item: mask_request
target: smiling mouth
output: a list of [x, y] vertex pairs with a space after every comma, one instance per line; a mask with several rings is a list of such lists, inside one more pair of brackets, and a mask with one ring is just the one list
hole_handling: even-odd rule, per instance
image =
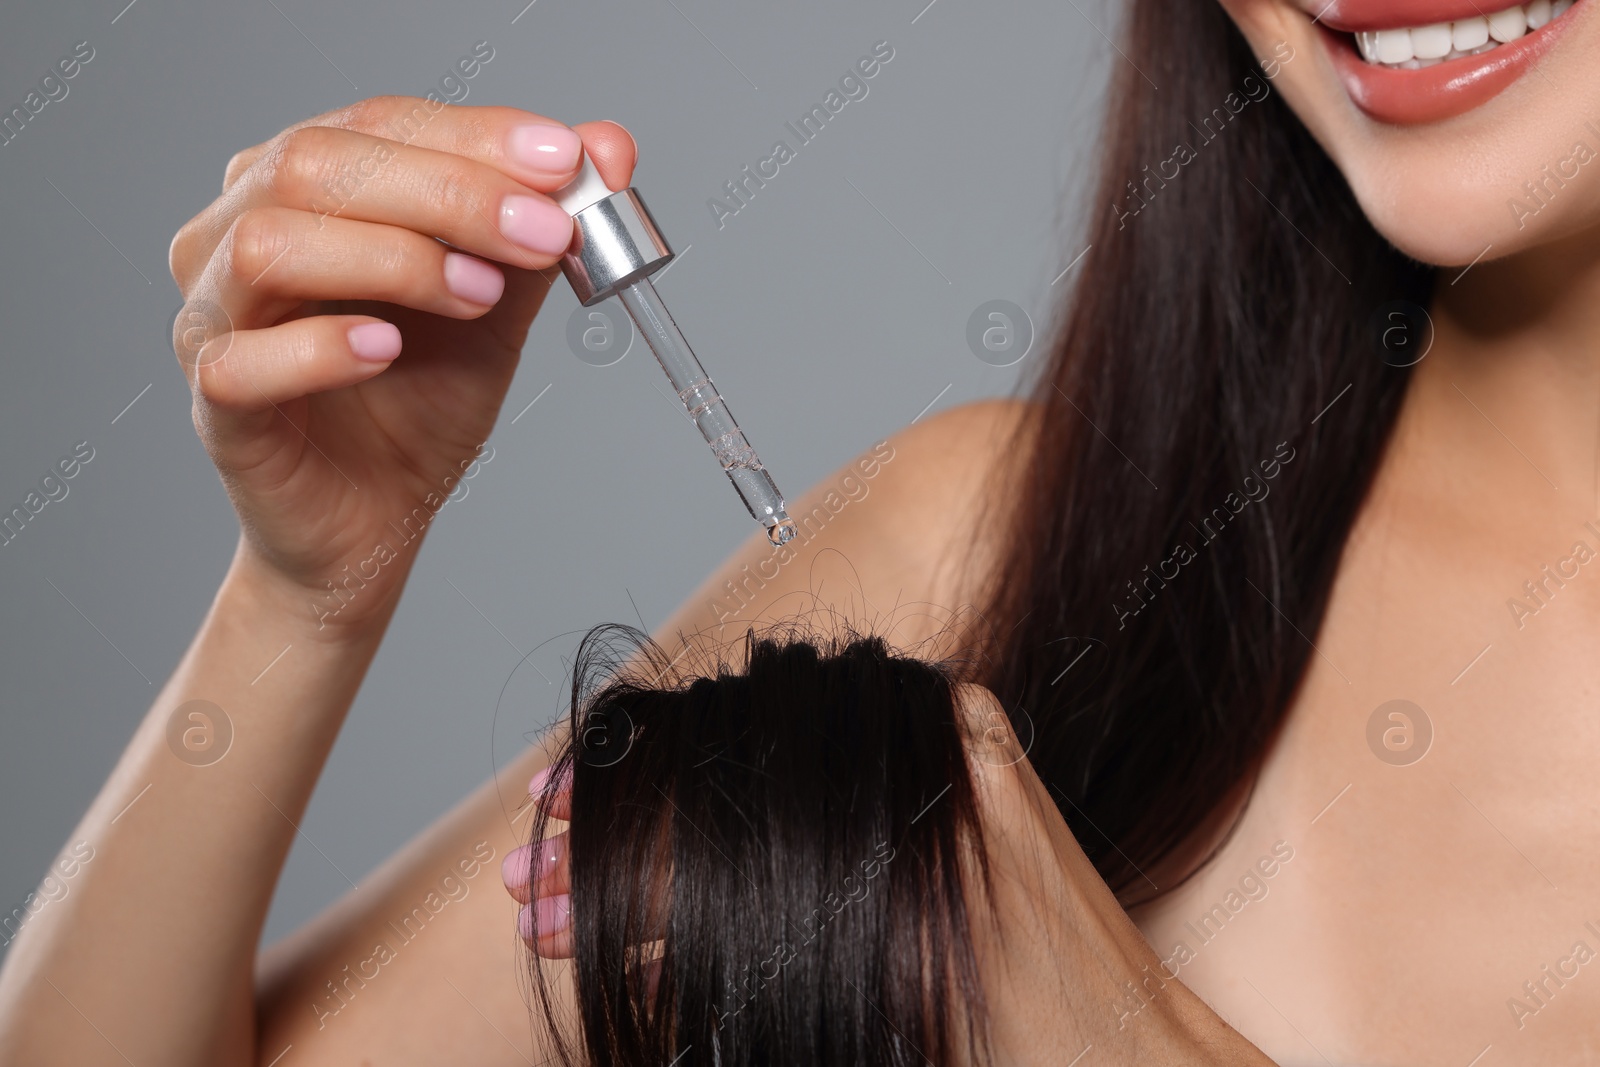
[[1416, 70], [1451, 61], [1485, 54], [1539, 30], [1565, 15], [1576, 0], [1534, 0], [1530, 3], [1482, 15], [1416, 27], [1361, 31], [1349, 35], [1355, 42], [1356, 51], [1368, 65], [1395, 70]]

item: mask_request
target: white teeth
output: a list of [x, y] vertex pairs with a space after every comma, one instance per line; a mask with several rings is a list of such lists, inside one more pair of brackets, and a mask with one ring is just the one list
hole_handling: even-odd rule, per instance
[[1508, 43], [1522, 37], [1527, 31], [1527, 21], [1525, 9], [1518, 7], [1495, 13], [1488, 17], [1488, 24], [1490, 35], [1493, 39], [1502, 43]]
[[1450, 53], [1453, 45], [1452, 29], [1450, 23], [1439, 23], [1410, 31], [1412, 48], [1417, 59], [1441, 59]]
[[1381, 30], [1376, 33], [1376, 50], [1378, 62], [1386, 64], [1400, 64], [1414, 57], [1410, 30], [1404, 29], [1398, 30]]
[[1489, 28], [1487, 20], [1481, 16], [1456, 21], [1452, 25], [1452, 36], [1454, 48], [1459, 51], [1470, 51], [1488, 42], [1489, 38]]
[[1486, 16], [1477, 16], [1419, 27], [1356, 32], [1354, 36], [1358, 50], [1367, 63], [1404, 69], [1420, 69], [1442, 61], [1480, 54], [1520, 38], [1529, 32], [1540, 29], [1569, 10], [1576, 0], [1531, 0], [1525, 6], [1507, 8]]

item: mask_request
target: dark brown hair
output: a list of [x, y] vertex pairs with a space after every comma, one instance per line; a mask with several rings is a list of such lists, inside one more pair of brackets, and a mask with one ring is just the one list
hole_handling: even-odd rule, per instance
[[1003, 559], [985, 599], [996, 641], [983, 680], [1001, 699], [1080, 844], [1124, 902], [1153, 893], [1141, 872], [1171, 854], [1249, 773], [1304, 675], [1341, 551], [1392, 428], [1409, 374], [1377, 342], [1399, 301], [1413, 321], [1428, 302], [1435, 272], [1398, 253], [1367, 222], [1343, 178], [1266, 78], [1280, 65], [1317, 62], [1285, 46], [1259, 61], [1216, 0], [1132, 0], [1111, 93], [1085, 256], [1053, 350], [1029, 385], [1037, 416], [1023, 428], [1029, 458], [994, 503], [1014, 515]]
[[[986, 1061], [986, 1015], [968, 916], [991, 900], [976, 794], [967, 766], [968, 721], [957, 703], [956, 666], [893, 653], [880, 637], [849, 633], [823, 638], [811, 629], [780, 625], [748, 634], [740, 662], [692, 660], [681, 666], [640, 630], [605, 624], [584, 637], [574, 668], [569, 741], [547, 779], [546, 800], [570, 782], [570, 892], [579, 1039], [556, 1013], [545, 967], [533, 966], [534, 989], [563, 1064], [716, 1064], [722, 1067], [771, 1063], [870, 1067]], [[531, 838], [544, 839], [549, 815], [541, 808]]]

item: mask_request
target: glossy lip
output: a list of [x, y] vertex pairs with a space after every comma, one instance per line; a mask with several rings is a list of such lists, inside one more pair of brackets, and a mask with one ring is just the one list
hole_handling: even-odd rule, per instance
[[1502, 0], [1484, 0], [1498, 6], [1488, 7], [1473, 0], [1311, 0], [1312, 9], [1307, 12], [1321, 25], [1344, 32], [1366, 31], [1416, 27], [1492, 14], [1514, 5]]
[[[1398, 125], [1414, 125], [1450, 119], [1484, 104], [1527, 73], [1555, 46], [1589, 5], [1588, 0], [1580, 0], [1567, 14], [1522, 37], [1479, 56], [1463, 57], [1415, 70], [1399, 70], [1368, 63], [1358, 53], [1353, 36], [1320, 22], [1318, 26], [1334, 64], [1352, 101], [1373, 120]], [[1353, 17], [1357, 7], [1370, 11], [1375, 5], [1364, 2], [1343, 4], [1345, 17]], [[1420, 24], [1393, 22], [1399, 3], [1386, 8], [1385, 20], [1389, 27]], [[1424, 0], [1439, 6], [1438, 0]]]

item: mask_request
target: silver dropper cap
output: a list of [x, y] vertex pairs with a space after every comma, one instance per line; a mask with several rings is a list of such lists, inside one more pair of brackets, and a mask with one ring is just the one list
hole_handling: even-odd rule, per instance
[[582, 305], [591, 306], [663, 268], [675, 256], [635, 189], [629, 188], [612, 194], [585, 152], [578, 176], [552, 195], [559, 205], [574, 218], [574, 240], [561, 261], [562, 269]]

